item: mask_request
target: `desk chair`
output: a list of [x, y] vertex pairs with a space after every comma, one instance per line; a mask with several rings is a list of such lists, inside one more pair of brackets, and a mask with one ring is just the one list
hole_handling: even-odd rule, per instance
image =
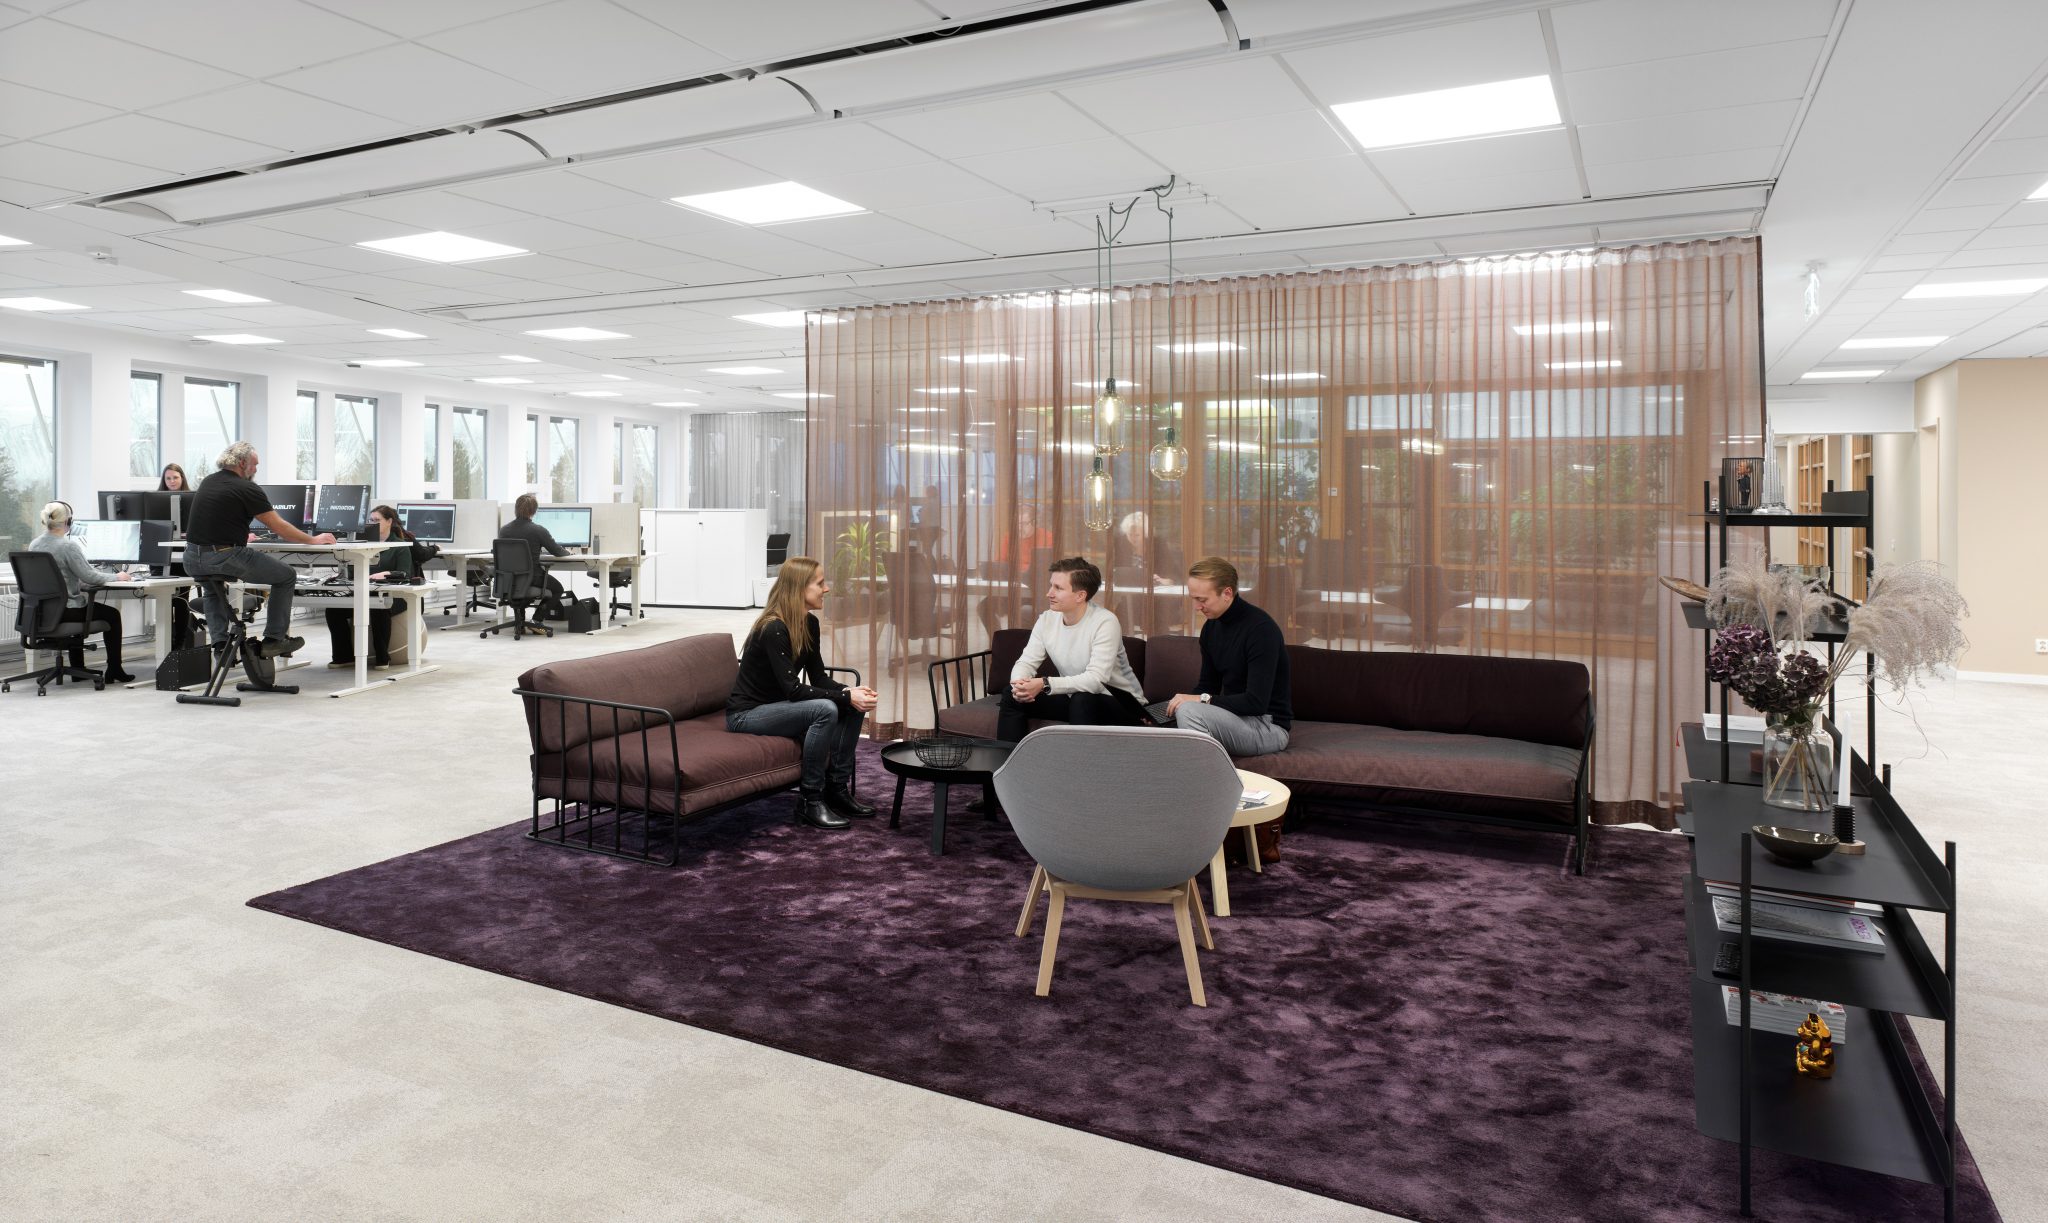
[[[629, 593], [623, 601], [617, 592], [623, 590], [630, 591], [634, 581], [634, 571], [631, 567], [625, 568], [614, 566], [609, 573], [608, 584], [611, 595], [607, 612], [608, 616], [614, 615], [622, 609], [630, 612], [632, 605]], [[646, 614], [644, 609], [638, 614], [644, 619]]]
[[772, 533], [767, 536], [766, 553], [766, 566], [772, 570], [777, 569], [786, 561], [791, 533]]
[[38, 696], [46, 695], [47, 686], [54, 681], [60, 688], [67, 677], [91, 682], [95, 690], [105, 689], [104, 672], [63, 664], [66, 651], [83, 645], [88, 636], [105, 633], [111, 625], [105, 620], [65, 621], [63, 617], [69, 596], [55, 557], [45, 552], [19, 551], [8, 554], [20, 599], [16, 622], [24, 650], [46, 650], [55, 652], [55, 665], [0, 681], [0, 694], [9, 691], [13, 682], [34, 680]]
[[515, 639], [530, 632], [552, 637], [553, 629], [536, 621], [529, 624], [526, 613], [547, 595], [547, 588], [540, 574], [532, 546], [527, 540], [499, 538], [493, 541], [493, 595], [498, 602], [512, 607], [515, 619], [494, 625], [480, 632], [480, 638], [486, 638], [510, 627], [515, 628]]

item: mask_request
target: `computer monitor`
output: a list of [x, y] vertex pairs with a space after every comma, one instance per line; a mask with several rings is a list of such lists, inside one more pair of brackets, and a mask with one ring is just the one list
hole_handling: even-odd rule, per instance
[[140, 491], [100, 491], [98, 495], [99, 519], [104, 520], [136, 521], [144, 518], [142, 496]]
[[285, 522], [302, 527], [313, 521], [315, 497], [313, 485], [300, 483], [290, 484], [265, 484], [258, 485], [271, 503], [273, 508]]
[[402, 502], [394, 504], [400, 524], [420, 542], [454, 543], [455, 505], [444, 502]]
[[340, 534], [353, 534], [363, 523], [367, 515], [369, 490], [367, 485], [320, 484], [315, 499], [314, 527], [316, 531]]
[[551, 507], [539, 509], [532, 520], [547, 528], [557, 543], [565, 547], [587, 547], [591, 545], [592, 513], [589, 507]]
[[142, 523], [138, 521], [73, 519], [69, 534], [83, 547], [87, 559], [95, 564], [134, 565], [142, 563]]
[[176, 531], [182, 532], [197, 496], [196, 490], [169, 491], [163, 490], [149, 490], [132, 495], [141, 497], [142, 506], [141, 519], [172, 522]]

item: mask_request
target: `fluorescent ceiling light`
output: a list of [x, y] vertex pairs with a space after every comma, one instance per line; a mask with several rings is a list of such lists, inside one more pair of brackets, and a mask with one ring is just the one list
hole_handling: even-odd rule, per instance
[[732, 316], [735, 320], [766, 326], [782, 328], [795, 328], [804, 326], [813, 316], [822, 325], [836, 325], [842, 322], [840, 318], [827, 316], [815, 311], [793, 310], [786, 311], [755, 313]]
[[[1075, 388], [1094, 391], [1102, 389], [1102, 382], [1078, 381], [1072, 384]], [[1116, 380], [1120, 389], [1139, 387], [1142, 384], [1135, 380], [1126, 379], [1120, 377]]]
[[0, 246], [31, 245], [29, 241], [4, 235], [0, 235]]
[[1561, 119], [1550, 77], [1539, 76], [1337, 104], [1330, 108], [1366, 150], [1539, 129], [1560, 125]]
[[523, 255], [531, 252], [525, 249], [441, 231], [429, 232], [357, 243], [361, 247], [421, 260], [445, 263], [456, 263]]
[[899, 443], [899, 448], [909, 452], [951, 454], [962, 453], [962, 447], [954, 444], [922, 443]]
[[1590, 332], [1599, 333], [1607, 332], [1612, 328], [1609, 321], [1602, 320], [1589, 322], [1572, 322], [1545, 324], [1516, 325], [1511, 329], [1518, 335], [1533, 337], [1541, 336], [1579, 334]]
[[42, 297], [21, 297], [17, 298], [0, 298], [0, 306], [27, 311], [64, 311], [89, 309], [86, 306]]
[[1871, 338], [1855, 339], [1844, 342], [1840, 347], [1844, 349], [1879, 349], [1927, 347], [1943, 342], [1950, 337], [1944, 336], [1917, 336], [1911, 337]]
[[831, 394], [819, 392], [774, 392], [772, 397], [787, 399], [829, 399], [835, 397]]
[[391, 358], [383, 358], [379, 359], [362, 359], [351, 363], [367, 367], [389, 368], [421, 366], [420, 362], [408, 360]]
[[1908, 290], [1903, 296], [1908, 299], [1917, 299], [1992, 296], [2020, 296], [2033, 294], [2048, 286], [2048, 277], [2004, 280], [1923, 284]]
[[222, 302], [240, 304], [267, 303], [271, 300], [227, 289], [197, 289], [182, 291], [188, 295], [196, 296]]
[[1156, 348], [1177, 353], [1191, 353], [1200, 354], [1243, 349], [1242, 345], [1226, 341], [1199, 341], [1156, 345]]
[[1837, 379], [1868, 378], [1878, 376], [1888, 372], [1884, 369], [1838, 369], [1836, 370], [1815, 370], [1804, 373], [1801, 379]]
[[540, 363], [540, 359], [534, 358], [527, 356], [512, 354], [500, 354], [499, 359], [509, 362], [520, 363]]
[[531, 330], [524, 333], [536, 337], [569, 341], [592, 341], [631, 337], [627, 334], [589, 327], [567, 327]]
[[1265, 374], [1254, 375], [1260, 380], [1272, 382], [1297, 382], [1321, 380], [1325, 377], [1321, 373], [1307, 372], [1293, 372], [1295, 373], [1273, 374], [1269, 375]]
[[531, 384], [532, 380], [525, 378], [506, 376], [472, 378], [471, 381], [478, 383], [496, 385]]
[[685, 401], [665, 401], [661, 402], [656, 402], [651, 406], [670, 408], [693, 408], [699, 406], [697, 403]]
[[965, 364], [993, 364], [1010, 362], [1015, 359], [1010, 355], [1005, 353], [943, 356], [944, 361]]
[[368, 333], [395, 339], [426, 339], [425, 335], [402, 329], [392, 328], [371, 328]]
[[196, 339], [231, 345], [280, 343], [277, 339], [244, 333], [197, 335]]
[[2044, 181], [2041, 185], [2032, 192], [2026, 198], [2030, 200], [2039, 200], [2048, 199], [2048, 181]]
[[577, 391], [567, 392], [572, 396], [577, 397], [594, 398], [619, 397], [622, 392], [596, 390], [598, 391]]
[[771, 375], [782, 374], [782, 370], [776, 368], [757, 366], [709, 367], [705, 372], [724, 375], [742, 376], [755, 375]]
[[913, 389], [916, 393], [934, 395], [974, 394], [978, 392], [970, 388], [952, 387], [923, 387]]
[[1554, 370], [1565, 370], [1599, 368], [1616, 368], [1622, 365], [1621, 360], [1584, 360], [1575, 361], [1546, 362], [1546, 368]]
[[671, 201], [680, 206], [744, 224], [763, 225], [867, 212], [863, 207], [825, 194], [791, 180], [748, 188], [675, 197]]
[[602, 374], [601, 377], [608, 380], [631, 381], [632, 379], [628, 376], [612, 374]]
[[934, 414], [943, 413], [947, 409], [937, 406], [912, 406], [898, 409], [899, 413], [908, 414]]

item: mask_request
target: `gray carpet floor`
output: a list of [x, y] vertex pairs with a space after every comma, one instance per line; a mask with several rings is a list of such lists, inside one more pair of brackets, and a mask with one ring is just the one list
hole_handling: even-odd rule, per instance
[[[338, 701], [324, 696], [349, 681], [319, 668], [296, 671], [302, 695], [248, 698], [239, 710], [181, 707], [154, 691], [22, 690], [0, 698], [0, 1050], [0, 1200], [9, 1219], [1159, 1219], [1373, 1219], [1369, 1211], [265, 914], [243, 906], [249, 897], [524, 817], [527, 774], [514, 678], [537, 660], [620, 650], [691, 632], [744, 630], [749, 614], [653, 610], [642, 626], [596, 637], [480, 641], [471, 633], [435, 633], [427, 654], [440, 673]], [[1962, 1124], [2008, 1219], [2048, 1217], [2048, 1170], [2038, 1160], [2048, 1067], [2036, 1054], [2048, 1009], [2037, 933], [2048, 926], [2039, 744], [2048, 741], [2048, 687], [1945, 683], [1915, 695], [1912, 714], [1884, 711], [1880, 755], [1895, 762], [1900, 799], [1931, 834], [1963, 843]]]

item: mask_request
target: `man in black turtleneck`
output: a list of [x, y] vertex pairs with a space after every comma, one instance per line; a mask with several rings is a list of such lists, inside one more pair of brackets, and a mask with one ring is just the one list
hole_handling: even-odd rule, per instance
[[1168, 710], [1176, 726], [1200, 731], [1216, 739], [1232, 757], [1256, 756], [1286, 749], [1292, 720], [1288, 659], [1281, 629], [1268, 614], [1237, 595], [1238, 572], [1227, 560], [1214, 556], [1201, 559], [1189, 568], [1188, 592], [1206, 621], [1199, 635], [1202, 661], [1197, 693], [1174, 695]]

